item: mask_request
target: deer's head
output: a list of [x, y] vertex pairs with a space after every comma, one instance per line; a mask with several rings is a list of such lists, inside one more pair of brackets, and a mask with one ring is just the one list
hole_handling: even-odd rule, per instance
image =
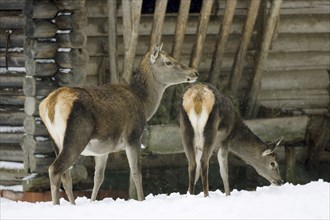
[[282, 141], [282, 137], [281, 139], [272, 143], [268, 144], [259, 152], [258, 159], [254, 165], [254, 167], [259, 174], [265, 178], [271, 183], [275, 185], [281, 185], [282, 183], [282, 179], [279, 170], [278, 159], [277, 154], [273, 151], [279, 146], [281, 141]]
[[175, 59], [167, 54], [166, 52], [162, 51], [162, 45], [158, 46], [157, 45], [149, 51], [141, 60], [140, 68], [141, 72], [147, 72], [153, 74], [153, 78], [160, 83], [168, 86], [182, 83], [187, 82], [192, 83], [190, 82], [195, 82], [199, 75], [197, 70], [179, 62]]

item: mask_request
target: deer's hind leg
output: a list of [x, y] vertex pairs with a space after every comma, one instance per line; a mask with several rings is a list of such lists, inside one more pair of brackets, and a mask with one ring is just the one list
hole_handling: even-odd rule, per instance
[[67, 121], [67, 126], [64, 135], [63, 142], [63, 146], [55, 160], [49, 167], [49, 172], [52, 200], [54, 205], [59, 204], [59, 190], [61, 179], [69, 199], [72, 204], [74, 204], [74, 199], [72, 189], [72, 180], [70, 174], [69, 168], [76, 162], [80, 155], [87, 145], [90, 140], [92, 136], [94, 126], [94, 122], [91, 115], [82, 107], [78, 105], [75, 105]]
[[195, 185], [199, 177], [199, 170], [197, 169], [196, 156], [196, 152], [194, 144], [194, 136], [195, 136], [193, 128], [191, 124], [185, 111], [183, 109], [180, 115], [180, 125], [182, 138], [182, 142], [187, 159], [188, 163], [188, 177], [189, 175], [188, 191], [190, 194], [194, 194], [195, 189]]

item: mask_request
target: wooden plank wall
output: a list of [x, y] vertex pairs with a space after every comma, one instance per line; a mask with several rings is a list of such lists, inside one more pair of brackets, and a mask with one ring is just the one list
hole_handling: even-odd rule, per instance
[[[12, 1], [11, 4], [4, 4], [4, 1], [1, 1], [0, 22], [0, 149], [1, 147], [0, 161], [17, 162], [23, 162], [24, 155], [20, 145], [20, 140], [24, 133], [23, 122], [25, 117], [24, 108], [25, 97], [22, 90], [24, 75], [25, 77], [24, 66], [24, 62], [16, 59], [10, 55], [15, 54], [20, 58], [23, 54], [22, 43], [24, 39], [22, 17], [22, 1]], [[11, 67], [20, 67], [13, 69]]]
[[[330, 21], [329, 17], [330, 3], [326, 0], [283, 0], [281, 5], [279, 21], [272, 39], [260, 80], [260, 89], [258, 99], [259, 104], [268, 108], [281, 108], [285, 110], [302, 110], [310, 114], [329, 114], [329, 108], [330, 30]], [[252, 83], [256, 57], [259, 50], [260, 29], [263, 25], [262, 21], [267, 19], [264, 12], [260, 10], [250, 37], [242, 51], [246, 50], [246, 55], [242, 59], [243, 63], [241, 79], [238, 83], [236, 93], [230, 93], [230, 83], [235, 59], [243, 34], [244, 24], [249, 13], [253, 16], [251, 5], [257, 1], [238, 0], [234, 1], [229, 0], [234, 13], [232, 19], [224, 20], [223, 14], [231, 15], [230, 9], [226, 9], [226, 0], [214, 0], [210, 11], [210, 5], [205, 4], [204, 11], [208, 20], [201, 21], [198, 13], [190, 13], [185, 28], [183, 44], [174, 47], [177, 23], [177, 13], [166, 13], [162, 23], [161, 39], [167, 52], [173, 53], [173, 48], [181, 48], [174, 55], [184, 63], [196, 65], [200, 72], [202, 81], [210, 80], [240, 103], [245, 106]], [[109, 63], [109, 51], [114, 47], [109, 47], [108, 28], [117, 25], [117, 64], [118, 78], [122, 77], [126, 46], [124, 37], [125, 27], [123, 19], [123, 7], [120, 0], [117, 0], [117, 19], [115, 24], [108, 24], [108, 6], [106, 0], [86, 0], [87, 15], [88, 19], [86, 28], [87, 38], [86, 48], [90, 58], [86, 69], [87, 75], [86, 86], [101, 84], [111, 79]], [[24, 97], [22, 91], [22, 79], [25, 73], [13, 73], [9, 71], [1, 71], [1, 109], [9, 109], [0, 112], [1, 122], [1, 160], [22, 161], [22, 152], [18, 144], [22, 135]], [[9, 3], [4, 0], [0, 0], [0, 67], [24, 67], [25, 63], [24, 55], [22, 50], [25, 38], [23, 30], [24, 23], [22, 15], [23, 0], [14, 0]], [[148, 50], [151, 40], [153, 14], [141, 14], [137, 31], [138, 35], [135, 53], [136, 60], [133, 64], [133, 69], [137, 68], [141, 56]], [[202, 48], [195, 48], [203, 51], [197, 59], [194, 50], [197, 41], [204, 42]], [[199, 23], [207, 24], [205, 31], [205, 36], [198, 37]], [[229, 24], [227, 36], [221, 35], [221, 23]], [[6, 30], [12, 30], [8, 44], [8, 51], [6, 52], [7, 39]], [[51, 160], [49, 158], [40, 168], [44, 171]], [[4, 126], [15, 127], [20, 127], [14, 132]], [[219, 48], [218, 42], [227, 42], [223, 48]], [[262, 6], [268, 1], [261, 1], [261, 6], [266, 10], [269, 6]], [[12, 142], [16, 147], [10, 148], [7, 142]], [[212, 72], [217, 72], [218, 76], [212, 78]], [[217, 52], [222, 56], [219, 63]], [[15, 95], [7, 96], [12, 90]], [[223, 36], [222, 40], [218, 40], [218, 36]], [[9, 149], [5, 155], [3, 149]], [[42, 153], [38, 157], [42, 161]], [[16, 122], [5, 122], [11, 120]]]

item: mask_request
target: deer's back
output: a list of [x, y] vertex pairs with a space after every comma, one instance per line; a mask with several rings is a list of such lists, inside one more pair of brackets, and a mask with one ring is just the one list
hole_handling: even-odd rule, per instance
[[[47, 108], [48, 116], [51, 122], [54, 117], [55, 108], [61, 107], [65, 109], [68, 118], [70, 114], [75, 114], [79, 108], [84, 108], [89, 116], [92, 116], [93, 120], [92, 126], [94, 126], [94, 131], [93, 138], [100, 139], [118, 139], [125, 131], [128, 135], [136, 130], [143, 130], [145, 123], [144, 111], [140, 99], [132, 92], [128, 86], [119, 84], [117, 85], [104, 85], [92, 88], [60, 88], [49, 95], [43, 102], [41, 109]], [[76, 117], [86, 117], [83, 114]]]

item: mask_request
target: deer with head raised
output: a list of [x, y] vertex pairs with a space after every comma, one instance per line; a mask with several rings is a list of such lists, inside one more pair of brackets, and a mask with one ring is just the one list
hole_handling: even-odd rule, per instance
[[280, 141], [270, 144], [266, 144], [247, 127], [235, 111], [230, 100], [218, 91], [213, 85], [199, 83], [187, 88], [184, 93], [179, 106], [179, 119], [183, 145], [188, 162], [188, 168], [189, 182], [188, 193], [193, 194], [196, 183], [201, 175], [204, 194], [205, 198], [209, 193], [208, 176], [209, 160], [213, 152], [217, 154], [220, 170], [220, 174], [224, 184], [225, 194], [230, 196], [230, 191], [228, 177], [228, 155], [229, 151], [241, 158], [248, 164], [254, 167], [257, 172], [271, 183], [276, 185], [280, 185], [282, 181], [279, 171], [277, 156], [274, 151], [275, 147], [279, 145]]
[[126, 152], [132, 176], [137, 190], [138, 200], [144, 200], [142, 182], [140, 158], [141, 138], [146, 122], [154, 115], [160, 103], [163, 93], [168, 86], [187, 82], [194, 82], [198, 77], [197, 71], [179, 62], [160, 49], [161, 47], [156, 46], [144, 55], [140, 63], [139, 70], [132, 78], [130, 85], [118, 84], [106, 84], [92, 88], [72, 88], [62, 87], [49, 94], [41, 103], [39, 107], [40, 115], [50, 134], [55, 143], [56, 160], [49, 166], [49, 172], [52, 200], [53, 204], [59, 204], [59, 189], [61, 181], [71, 204], [75, 204], [72, 189], [72, 181], [69, 168], [76, 162], [80, 155], [95, 156], [95, 166], [94, 185], [91, 200], [95, 200], [100, 187], [103, 181], [107, 158], [109, 153], [125, 150]]

